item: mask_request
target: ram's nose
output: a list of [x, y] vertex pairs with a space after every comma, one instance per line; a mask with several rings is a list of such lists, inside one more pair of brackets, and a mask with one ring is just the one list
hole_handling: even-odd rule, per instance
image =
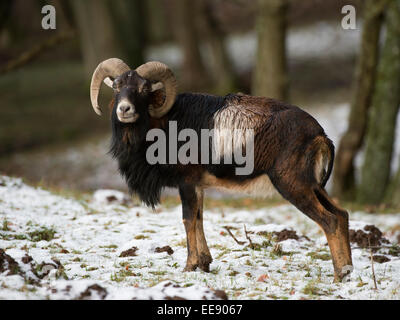
[[130, 105], [121, 105], [120, 104], [119, 109], [122, 114], [125, 114], [131, 111], [132, 111], [132, 106]]
[[130, 123], [134, 122], [138, 119], [139, 115], [136, 112], [134, 105], [127, 101], [121, 101], [118, 106], [116, 112], [119, 120], [124, 123]]

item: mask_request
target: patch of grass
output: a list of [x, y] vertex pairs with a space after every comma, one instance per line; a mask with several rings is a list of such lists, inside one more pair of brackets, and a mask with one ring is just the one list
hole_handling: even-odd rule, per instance
[[399, 257], [400, 255], [400, 246], [396, 244], [393, 244], [389, 249], [388, 254], [394, 256]]
[[234, 270], [232, 271], [227, 275], [234, 277], [239, 274], [239, 272]]
[[293, 255], [299, 252], [291, 251], [286, 251], [282, 250], [282, 248], [281, 244], [277, 243], [276, 243], [273, 248], [271, 252], [270, 253], [270, 258], [275, 259], [278, 257], [287, 256], [291, 257]]
[[64, 268], [62, 267], [63, 268], [58, 268], [58, 269], [56, 273], [56, 279], [60, 279], [61, 278], [65, 280], [69, 280], [69, 279], [66, 273], [65, 272]]
[[271, 254], [275, 255], [276, 256], [281, 257], [283, 254], [282, 246], [279, 244], [275, 244], [272, 251], [271, 250]]
[[268, 294], [267, 297], [275, 300], [288, 300], [288, 297], [284, 296], [279, 296], [272, 294]]
[[223, 248], [220, 253], [216, 256], [217, 261], [218, 260], [223, 256], [230, 253], [232, 250], [231, 250], [227, 248]]
[[317, 287], [314, 281], [309, 281], [306, 286], [302, 289], [302, 293], [309, 295], [315, 295], [313, 296], [321, 295], [321, 291], [320, 288]]
[[118, 246], [114, 244], [110, 244], [112, 245], [102, 246], [99, 247], [101, 248], [116, 249], [118, 248]]
[[119, 266], [124, 267], [129, 266], [129, 262], [127, 261], [122, 261], [124, 262], [120, 262], [119, 265]]
[[56, 185], [49, 181], [45, 180], [41, 180], [38, 182], [28, 183], [35, 187], [45, 189], [52, 193], [53, 195], [60, 196], [64, 198], [69, 198], [78, 201], [89, 215], [93, 209], [91, 209], [87, 203], [92, 197], [91, 193], [85, 191], [67, 188]]
[[150, 236], [141, 235], [141, 234], [136, 236], [133, 238], [137, 240], [148, 239], [149, 237]]
[[214, 275], [217, 275], [221, 269], [220, 267], [216, 267], [216, 268], [211, 270], [210, 273]]
[[53, 228], [48, 228], [44, 226], [43, 226], [39, 229], [28, 233], [28, 234], [33, 242], [36, 242], [44, 240], [45, 241], [50, 241], [54, 239], [56, 232]]
[[[56, 232], [53, 228], [49, 228], [45, 226], [43, 226], [38, 229], [27, 233], [28, 234], [1, 234], [0, 232], [0, 238], [6, 240], [29, 240], [33, 242], [38, 242], [43, 240], [46, 241], [50, 241], [54, 239], [55, 237]], [[3, 230], [5, 227], [9, 230], [8, 226], [4, 226], [4, 222], [3, 225]]]
[[[182, 238], [184, 239], [181, 239], [181, 240], [174, 243], [175, 246], [186, 247], [186, 239]], [[209, 246], [213, 248], [215, 247], [213, 246]]]
[[264, 225], [266, 224], [265, 220], [264, 220], [261, 218], [257, 218], [256, 220], [255, 218], [254, 225]]
[[[209, 246], [211, 247], [209, 248], [212, 248], [220, 250], [225, 250], [226, 248], [226, 247], [219, 244], [213, 244]], [[185, 247], [186, 245], [186, 239], [185, 241]]]
[[323, 289], [317, 286], [320, 282], [320, 280], [312, 280], [307, 283], [307, 284], [302, 290], [301, 292], [308, 295], [314, 296], [331, 295], [333, 291], [332, 287], [328, 289], [328, 288]]
[[128, 270], [124, 269], [123, 269], [119, 271], [114, 273], [110, 276], [111, 281], [120, 282], [124, 281], [127, 277], [135, 276], [139, 275], [134, 273], [129, 269]]
[[22, 234], [4, 234], [0, 233], [0, 239], [5, 240], [25, 240], [29, 238], [26, 235]]
[[156, 231], [152, 230], [144, 230], [141, 232], [146, 233], [156, 233]]
[[149, 271], [149, 273], [154, 275], [161, 276], [166, 275], [167, 273], [167, 271], [163, 271], [159, 270], [161, 271]]
[[87, 270], [85, 271], [93, 271], [98, 270], [98, 267], [90, 267], [85, 269]]
[[247, 262], [243, 263], [248, 266], [253, 266], [252, 262], [248, 259], [248, 260], [245, 261]]
[[325, 261], [331, 260], [331, 255], [328, 253], [311, 252], [307, 253], [307, 255], [313, 259], [319, 259]]
[[369, 283], [366, 283], [361, 280], [360, 280], [357, 285], [357, 287], [362, 287], [368, 284]]
[[10, 231], [8, 224], [8, 220], [5, 218], [2, 223], [2, 228], [0, 230], [5, 231]]

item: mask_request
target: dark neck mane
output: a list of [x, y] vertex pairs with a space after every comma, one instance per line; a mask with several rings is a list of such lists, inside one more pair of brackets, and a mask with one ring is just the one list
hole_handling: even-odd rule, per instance
[[[112, 137], [110, 153], [118, 162], [120, 173], [126, 180], [130, 193], [136, 193], [146, 205], [154, 207], [160, 202], [161, 193], [164, 187], [178, 187], [179, 182], [182, 177], [177, 171], [177, 167], [172, 165], [149, 164], [146, 159], [146, 151], [151, 142], [146, 142], [145, 139], [147, 132], [150, 128], [149, 119], [140, 118], [137, 124], [124, 124], [118, 121], [115, 111], [112, 114]], [[209, 128], [212, 124], [210, 121], [215, 111], [219, 109], [224, 103], [226, 97], [218, 97], [199, 94], [180, 94], [177, 98], [175, 103], [168, 114], [168, 120], [178, 121], [178, 129], [183, 128], [191, 128], [198, 131], [202, 128]]]

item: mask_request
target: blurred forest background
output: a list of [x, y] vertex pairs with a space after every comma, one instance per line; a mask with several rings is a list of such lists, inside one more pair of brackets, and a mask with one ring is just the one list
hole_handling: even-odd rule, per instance
[[[98, 118], [91, 109], [89, 98], [89, 82], [92, 72], [99, 62], [110, 57], [120, 57], [133, 68], [149, 60], [162, 60], [175, 71], [181, 91], [199, 91], [222, 95], [235, 92], [273, 97], [300, 106], [317, 118], [336, 144], [336, 162], [329, 186], [331, 193], [339, 199], [382, 209], [400, 207], [399, 131], [396, 127], [400, 102], [400, 0], [128, 0], [0, 0], [0, 173], [21, 176], [31, 181], [82, 190], [89, 190], [100, 187], [125, 188], [107, 152], [109, 132], [108, 117]], [[342, 29], [342, 8], [345, 4], [356, 7], [357, 23], [355, 31]], [[56, 30], [43, 30], [41, 9], [46, 3], [56, 7]], [[106, 105], [112, 92], [102, 91], [102, 104]]]

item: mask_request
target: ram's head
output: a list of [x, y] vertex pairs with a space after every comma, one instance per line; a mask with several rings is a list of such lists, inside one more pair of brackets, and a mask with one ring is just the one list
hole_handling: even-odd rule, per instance
[[[147, 102], [146, 108], [151, 117], [160, 118], [166, 114], [170, 109], [175, 101], [177, 89], [176, 80], [171, 70], [163, 63], [154, 61], [146, 63], [132, 71], [122, 60], [115, 58], [111, 58], [100, 63], [95, 70], [92, 77], [90, 89], [91, 102], [94, 110], [98, 115], [101, 115], [101, 109], [97, 102], [102, 81], [114, 90], [116, 104], [115, 105], [118, 120], [124, 123], [135, 123], [140, 116], [140, 112], [138, 112], [138, 106], [143, 107], [143, 101]], [[159, 90], [163, 99], [158, 98], [149, 99], [150, 95]]]

